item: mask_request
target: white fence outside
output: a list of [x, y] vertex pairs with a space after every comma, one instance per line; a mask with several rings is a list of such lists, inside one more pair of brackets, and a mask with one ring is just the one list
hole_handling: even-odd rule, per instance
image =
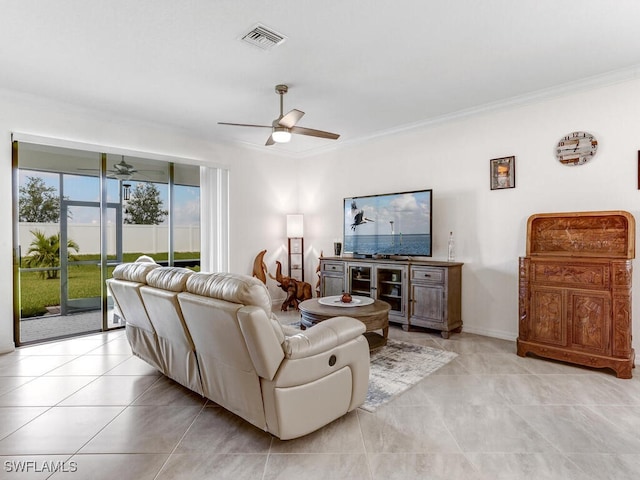
[[[168, 251], [168, 227], [164, 225], [130, 225], [126, 224], [122, 226], [123, 232], [123, 252], [141, 252], [147, 254], [159, 253]], [[68, 223], [68, 239], [77, 243], [80, 248], [78, 254], [100, 254], [100, 226], [96, 224], [82, 224]], [[200, 251], [200, 225], [174, 226], [174, 252], [189, 252]], [[34, 238], [31, 231], [38, 230], [42, 231], [48, 236], [57, 234], [61, 229], [58, 223], [34, 223], [20, 222], [19, 227], [19, 237], [22, 255], [26, 255], [30, 245]], [[115, 255], [116, 241], [116, 225], [107, 225], [107, 254]]]

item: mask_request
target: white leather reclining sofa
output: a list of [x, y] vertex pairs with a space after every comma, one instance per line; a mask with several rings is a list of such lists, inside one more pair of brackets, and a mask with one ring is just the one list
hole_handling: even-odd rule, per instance
[[352, 318], [342, 317], [332, 318], [304, 331], [281, 325], [271, 311], [271, 298], [265, 285], [255, 277], [226, 273], [196, 273], [184, 268], [159, 266], [147, 257], [132, 263], [118, 265], [107, 283], [115, 300], [116, 307], [126, 322], [126, 334], [134, 354], [184, 386], [206, 397], [258, 427], [284, 440], [305, 435], [329, 423], [361, 405], [366, 397], [369, 375], [369, 351], [362, 323]]

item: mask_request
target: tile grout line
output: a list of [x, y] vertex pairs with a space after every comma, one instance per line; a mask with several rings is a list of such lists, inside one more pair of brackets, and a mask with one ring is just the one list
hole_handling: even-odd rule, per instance
[[172, 450], [167, 456], [167, 457], [161, 466], [156, 474], [152, 479], [157, 480], [159, 476], [172, 457], [175, 453], [178, 447], [184, 439], [196, 421], [203, 412], [207, 405], [208, 401], [204, 402], [199, 411], [195, 416], [183, 434], [177, 442]]
[[364, 439], [364, 433], [362, 429], [362, 425], [360, 417], [361, 413], [360, 414], [360, 409], [359, 407], [355, 409], [356, 413], [356, 416], [358, 424], [358, 429], [360, 434], [360, 438], [362, 443], [367, 469], [369, 475], [369, 479], [374, 479], [371, 463], [369, 452], [368, 452], [366, 447], [366, 443]]

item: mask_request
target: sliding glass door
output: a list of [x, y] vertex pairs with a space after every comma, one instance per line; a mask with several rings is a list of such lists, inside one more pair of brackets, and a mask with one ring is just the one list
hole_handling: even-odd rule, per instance
[[170, 265], [178, 264], [198, 269], [200, 260], [200, 210], [199, 167], [149, 159], [18, 142], [14, 142], [14, 166], [17, 170], [16, 221], [14, 238], [19, 264], [16, 269], [15, 341], [17, 345], [37, 342], [124, 326], [123, 320], [113, 314], [113, 302], [104, 283], [118, 263], [135, 260], [141, 254], [153, 256], [159, 263]]

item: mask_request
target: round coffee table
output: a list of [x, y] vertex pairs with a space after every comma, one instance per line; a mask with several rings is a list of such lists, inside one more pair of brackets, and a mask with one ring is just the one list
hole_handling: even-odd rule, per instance
[[[325, 305], [319, 302], [319, 299], [315, 298], [303, 301], [299, 305], [299, 309], [301, 313], [301, 329], [308, 328], [324, 320], [338, 316], [345, 316], [354, 318], [365, 324], [366, 330], [365, 336], [369, 343], [370, 351], [385, 345], [387, 341], [389, 326], [389, 317], [390, 305], [386, 302], [380, 300], [376, 300], [371, 303], [366, 305], [344, 306], [337, 306]], [[369, 301], [368, 297], [361, 297], [353, 296], [354, 300], [361, 298], [365, 298]], [[377, 330], [382, 330], [382, 334], [375, 332]]]

